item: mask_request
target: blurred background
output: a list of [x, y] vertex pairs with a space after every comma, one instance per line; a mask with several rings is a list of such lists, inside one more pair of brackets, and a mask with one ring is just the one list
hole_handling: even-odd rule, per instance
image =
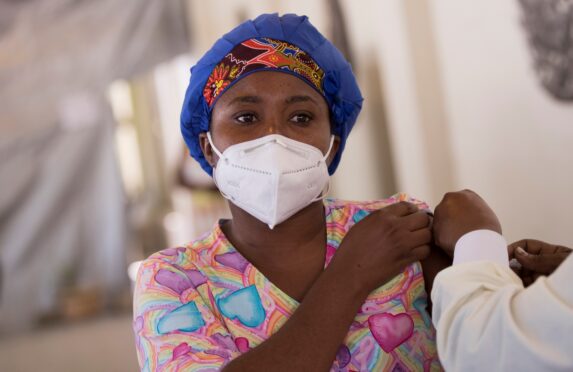
[[131, 324], [131, 287], [138, 261], [163, 248], [185, 244], [209, 229], [218, 218], [228, 216], [226, 204], [202, 170], [189, 156], [179, 132], [179, 115], [191, 65], [223, 34], [242, 21], [267, 12], [304, 14], [345, 53], [352, 63], [365, 97], [364, 107], [332, 183], [331, 196], [349, 199], [378, 199], [402, 190], [435, 206], [446, 191], [470, 187], [482, 195], [499, 215], [507, 239], [536, 238], [573, 247], [573, 101], [573, 54], [573, 0], [488, 0], [476, 1], [360, 0], [122, 0], [1, 0], [0, 5], [0, 371], [137, 371]]

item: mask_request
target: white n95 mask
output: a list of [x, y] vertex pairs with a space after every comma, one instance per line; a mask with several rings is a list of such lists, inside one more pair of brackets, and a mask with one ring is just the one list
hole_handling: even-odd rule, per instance
[[214, 145], [209, 131], [207, 137], [214, 151], [220, 157], [212, 176], [222, 195], [240, 208], [266, 224], [272, 229], [311, 203], [325, 197], [329, 183], [329, 176], [326, 161], [333, 145], [334, 136], [332, 136], [327, 154], [323, 155], [319, 149], [307, 144], [276, 134], [266, 136], [230, 146], [222, 154]]

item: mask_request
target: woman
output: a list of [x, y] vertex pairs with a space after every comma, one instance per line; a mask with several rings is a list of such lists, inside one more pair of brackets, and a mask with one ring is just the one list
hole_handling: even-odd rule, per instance
[[142, 264], [135, 289], [134, 322], [139, 360], [142, 370], [247, 370], [268, 371], [441, 370], [434, 345], [435, 336], [427, 309], [427, 295], [434, 275], [446, 264], [438, 252], [430, 252], [431, 234], [426, 206], [401, 194], [386, 200], [370, 202], [348, 202], [323, 198], [331, 175], [336, 170], [348, 135], [363, 103], [352, 70], [340, 52], [310, 24], [305, 16], [267, 14], [242, 24], [219, 40], [194, 67], [181, 116], [182, 131], [193, 157], [212, 175], [220, 191], [228, 200], [233, 219], [217, 223], [212, 231], [190, 245], [155, 253]]

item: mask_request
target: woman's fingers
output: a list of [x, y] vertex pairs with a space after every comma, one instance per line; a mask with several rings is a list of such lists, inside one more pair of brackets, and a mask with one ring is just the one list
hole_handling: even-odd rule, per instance
[[421, 229], [428, 228], [430, 225], [431, 219], [429, 215], [424, 211], [418, 211], [402, 218], [405, 224], [405, 227], [410, 231], [415, 231]]
[[416, 247], [428, 245], [432, 242], [432, 233], [430, 228], [426, 227], [426, 228], [419, 229], [410, 233], [408, 239], [407, 245], [410, 247]]
[[380, 213], [388, 213], [398, 217], [408, 216], [419, 211], [419, 208], [415, 204], [408, 202], [403, 201], [401, 202], [392, 204], [380, 210]]

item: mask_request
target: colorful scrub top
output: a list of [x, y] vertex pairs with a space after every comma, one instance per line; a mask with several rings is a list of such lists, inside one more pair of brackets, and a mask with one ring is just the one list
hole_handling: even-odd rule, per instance
[[[232, 359], [262, 343], [281, 328], [300, 304], [280, 290], [240, 254], [229, 242], [217, 223], [211, 232], [187, 246], [168, 249], [154, 254], [142, 263], [136, 284], [134, 302], [134, 327], [139, 364], [143, 371], [218, 371]], [[435, 332], [426, 308], [427, 301], [421, 264], [417, 261], [388, 282], [371, 293], [357, 314], [336, 356], [331, 371], [415, 371], [442, 370], [435, 347]], [[351, 202], [329, 199], [324, 200], [327, 226], [327, 249], [325, 267], [329, 264], [345, 235], [352, 226], [370, 212], [402, 200], [413, 201], [422, 208], [427, 208], [423, 203], [409, 198], [404, 194], [398, 194], [388, 199], [370, 202]]]

